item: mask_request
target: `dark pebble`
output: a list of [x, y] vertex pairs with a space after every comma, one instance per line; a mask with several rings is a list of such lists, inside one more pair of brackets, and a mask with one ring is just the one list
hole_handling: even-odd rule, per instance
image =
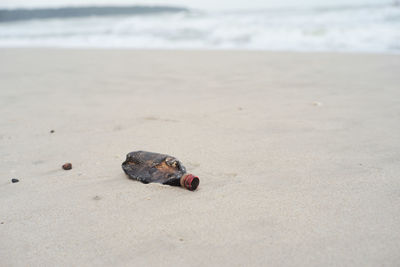
[[72, 164], [70, 163], [66, 163], [61, 167], [65, 170], [69, 170], [72, 169]]
[[52, 130], [51, 129], [50, 133], [54, 133], [56, 131]]
[[12, 183], [16, 183], [20, 181], [19, 180], [14, 178], [10, 181], [12, 181]]

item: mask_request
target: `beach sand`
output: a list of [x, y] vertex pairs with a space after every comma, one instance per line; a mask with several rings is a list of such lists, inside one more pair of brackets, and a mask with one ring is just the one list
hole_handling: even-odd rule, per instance
[[[400, 263], [400, 55], [211, 51], [63, 50], [59, 49], [0, 49], [0, 266], [396, 266]], [[182, 188], [152, 184], [147, 185], [128, 179], [120, 167], [127, 153], [136, 149], [170, 154], [182, 161], [188, 171], [199, 176], [201, 181], [197, 191], [191, 192]], [[71, 162], [74, 168], [68, 172], [60, 168], [66, 162]], [[20, 183], [11, 183], [12, 178], [20, 179]]]

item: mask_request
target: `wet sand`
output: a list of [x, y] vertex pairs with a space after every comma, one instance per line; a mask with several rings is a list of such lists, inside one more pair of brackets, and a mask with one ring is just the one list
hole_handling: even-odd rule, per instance
[[[330, 266], [394, 266], [400, 264], [400, 56], [388, 55], [305, 53], [158, 51], [25, 49], [0, 49], [0, 266]], [[127, 153], [136, 149], [170, 154], [179, 158], [189, 171], [199, 176], [201, 181], [197, 192], [155, 184], [146, 185], [127, 179], [120, 166]], [[60, 167], [67, 162], [73, 163], [68, 172]], [[11, 183], [12, 178], [18, 178], [20, 183]]]

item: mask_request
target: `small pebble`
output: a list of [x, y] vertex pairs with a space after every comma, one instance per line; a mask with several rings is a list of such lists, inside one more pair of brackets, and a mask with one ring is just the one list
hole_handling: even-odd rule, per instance
[[316, 101], [312, 103], [312, 105], [317, 106], [322, 106], [322, 104], [323, 103], [319, 102]]
[[65, 170], [69, 170], [72, 169], [72, 164], [70, 163], [66, 163], [61, 167]]
[[12, 181], [12, 183], [18, 183], [19, 181], [20, 180], [14, 178], [10, 181]]
[[56, 131], [52, 130], [51, 129], [50, 133], [54, 133]]

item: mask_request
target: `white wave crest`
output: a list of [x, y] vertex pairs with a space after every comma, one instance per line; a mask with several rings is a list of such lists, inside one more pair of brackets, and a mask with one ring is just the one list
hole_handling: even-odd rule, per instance
[[239, 49], [262, 50], [307, 51], [343, 51], [396, 53], [400, 52], [400, 8], [395, 6], [377, 6], [375, 7], [341, 8], [318, 10], [266, 10], [239, 12], [186, 12], [170, 14], [112, 17], [91, 17], [85, 18], [41, 20], [0, 24], [0, 47], [72, 47], [163, 49]]

